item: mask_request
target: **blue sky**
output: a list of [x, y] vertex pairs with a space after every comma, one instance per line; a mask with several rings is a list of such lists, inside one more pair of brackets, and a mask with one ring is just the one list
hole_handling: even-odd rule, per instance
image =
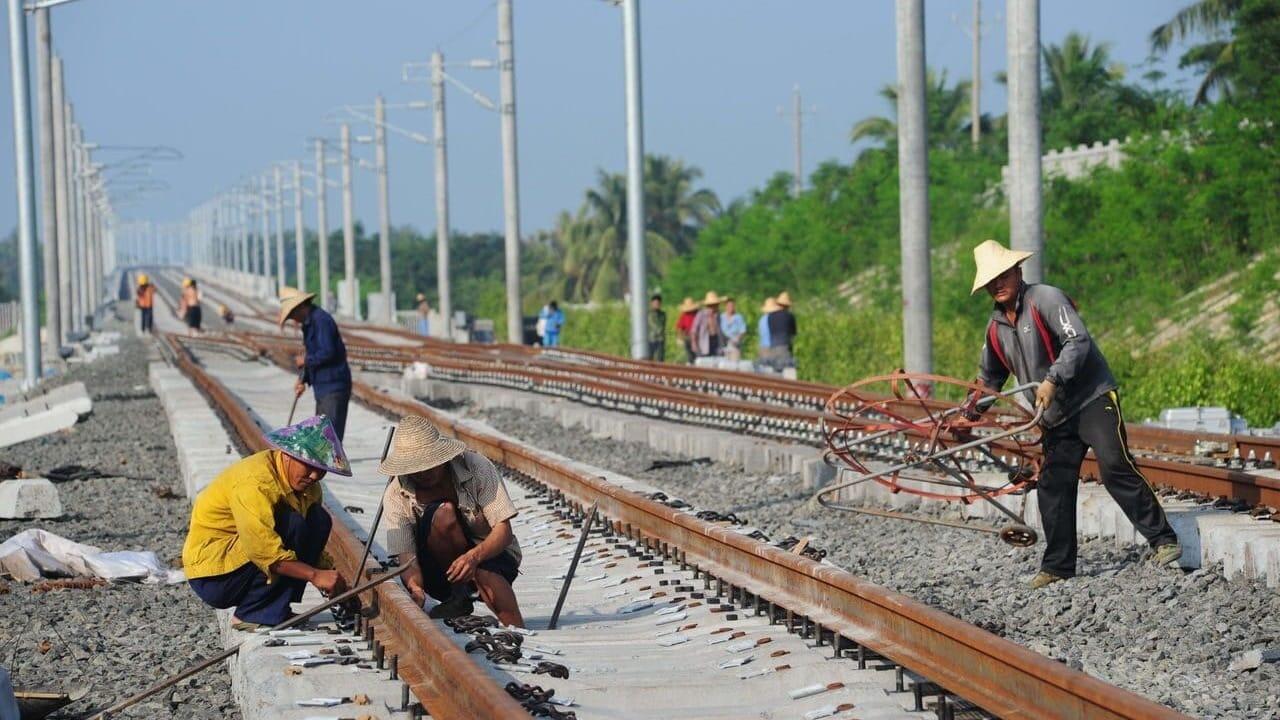
[[[425, 61], [438, 46], [450, 62], [495, 56], [496, 6], [491, 0], [168, 0], [84, 0], [52, 10], [55, 49], [64, 58], [69, 93], [88, 139], [105, 145], [166, 144], [182, 150], [185, 160], [155, 169], [171, 190], [120, 210], [125, 218], [173, 221], [216, 192], [276, 161], [312, 158], [306, 138], [338, 131], [322, 118], [341, 104], [368, 103], [381, 91], [391, 103], [427, 99], [427, 86], [400, 82], [402, 62]], [[860, 118], [889, 111], [876, 91], [896, 77], [892, 0], [644, 0], [641, 5], [646, 151], [680, 157], [704, 170], [704, 183], [728, 202], [792, 165], [790, 125], [779, 113], [797, 83], [815, 114], [806, 120], [805, 171], [828, 159], [850, 160], [857, 150], [847, 141], [849, 127]], [[599, 168], [621, 171], [624, 161], [621, 13], [604, 0], [515, 0], [515, 35], [522, 230], [548, 228], [559, 210], [576, 208]], [[449, 112], [452, 226], [467, 232], [502, 228], [501, 165], [498, 116], [451, 90]], [[1147, 33], [1190, 0], [1043, 0], [1042, 41], [1055, 43], [1073, 29], [1111, 44], [1114, 58], [1133, 69], [1147, 58]], [[389, 146], [392, 223], [434, 228], [432, 157], [428, 147], [393, 135]], [[927, 61], [958, 79], [970, 77], [969, 0], [927, 0]], [[983, 111], [1003, 113], [1004, 91], [990, 78], [1005, 67], [1004, 2], [984, 1]], [[0, 115], [0, 229], [15, 224], [11, 110]], [[371, 172], [355, 171], [356, 216], [376, 228], [376, 187]], [[459, 69], [458, 78], [497, 99], [497, 72]], [[424, 133], [431, 129], [428, 111], [391, 111], [389, 121]], [[339, 197], [330, 193], [330, 229], [339, 225]], [[1165, 62], [1173, 84], [1190, 84]], [[315, 214], [308, 199], [308, 225]]]

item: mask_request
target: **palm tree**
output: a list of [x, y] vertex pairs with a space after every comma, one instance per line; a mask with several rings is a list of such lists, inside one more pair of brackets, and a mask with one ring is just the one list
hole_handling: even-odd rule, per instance
[[707, 188], [694, 189], [694, 183], [703, 176], [699, 168], [687, 165], [681, 160], [659, 155], [648, 155], [644, 158], [646, 226], [668, 241], [676, 252], [682, 254], [690, 251], [700, 229], [716, 218], [721, 212], [721, 203], [715, 193]]
[[1062, 43], [1046, 45], [1042, 51], [1043, 74], [1042, 99], [1046, 142], [1051, 146], [1085, 143], [1121, 136], [1131, 131], [1137, 120], [1154, 109], [1152, 98], [1140, 88], [1124, 83], [1124, 67], [1113, 62], [1110, 55], [1110, 45], [1106, 43], [1093, 44], [1086, 36], [1073, 32], [1068, 34]]
[[1204, 104], [1215, 91], [1221, 97], [1231, 97], [1233, 90], [1233, 77], [1237, 68], [1236, 59], [1236, 47], [1234, 39], [1221, 37], [1222, 32], [1234, 23], [1234, 19], [1244, 4], [1244, 0], [1197, 0], [1176, 13], [1173, 18], [1153, 30], [1149, 39], [1154, 53], [1166, 53], [1176, 41], [1183, 41], [1195, 35], [1204, 35], [1212, 38], [1207, 42], [1192, 46], [1180, 57], [1179, 68], [1195, 67], [1205, 74], [1195, 94], [1195, 104]]
[[[584, 245], [584, 258], [589, 275], [587, 291], [593, 301], [621, 298], [627, 271], [627, 208], [626, 195], [627, 185], [625, 175], [599, 170], [598, 175], [598, 186], [587, 191], [583, 214], [587, 215], [590, 231]], [[677, 254], [674, 244], [654, 229], [647, 229], [645, 235], [646, 260], [650, 269], [661, 276], [668, 264]], [[662, 209], [654, 207], [655, 212], [661, 213]]]
[[[926, 72], [926, 104], [928, 116], [928, 136], [930, 145], [936, 147], [954, 147], [969, 140], [969, 121], [970, 81], [961, 81], [952, 86], [948, 86], [947, 72], [928, 68]], [[863, 119], [854, 125], [850, 133], [851, 143], [868, 138], [885, 145], [897, 139], [897, 128], [895, 119], [877, 116]], [[895, 117], [898, 103], [897, 86], [890, 84], [882, 87], [878, 94], [891, 104]]]

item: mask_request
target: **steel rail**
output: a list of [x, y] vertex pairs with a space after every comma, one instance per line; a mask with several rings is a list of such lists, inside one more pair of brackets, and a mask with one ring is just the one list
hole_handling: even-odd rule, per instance
[[[528, 719], [528, 713], [433, 622], [398, 584], [387, 583], [378, 586], [361, 600], [377, 609], [375, 623], [386, 631], [383, 640], [399, 658], [398, 667], [400, 674], [433, 717], [463, 720], [490, 718], [497, 720]], [[185, 346], [186, 338], [166, 334], [162, 340], [170, 345], [180, 370], [196, 384], [231, 428], [243, 449], [256, 452], [266, 448], [262, 430], [244, 405], [217, 380], [200, 367]], [[364, 574], [357, 564], [362, 556], [363, 542], [346, 522], [334, 522], [326, 549], [346, 578], [363, 578]], [[332, 512], [337, 518], [343, 517], [342, 513]]]

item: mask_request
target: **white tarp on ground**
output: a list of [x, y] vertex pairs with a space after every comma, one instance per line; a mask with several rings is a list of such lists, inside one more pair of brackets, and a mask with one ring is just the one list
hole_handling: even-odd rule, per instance
[[77, 543], [40, 529], [29, 529], [15, 535], [0, 545], [0, 573], [8, 574], [20, 581], [34, 581], [49, 577], [95, 577], [111, 580], [140, 580], [147, 583], [176, 583], [185, 581], [184, 572], [164, 566], [154, 552], [125, 551], [105, 552], [96, 547]]

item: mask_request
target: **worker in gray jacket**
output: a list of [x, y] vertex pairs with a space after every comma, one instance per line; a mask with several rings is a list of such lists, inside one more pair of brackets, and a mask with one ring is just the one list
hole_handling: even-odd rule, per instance
[[995, 392], [1013, 375], [1022, 383], [1040, 382], [1028, 396], [1042, 412], [1043, 461], [1037, 496], [1046, 545], [1040, 571], [1029, 583], [1033, 590], [1075, 575], [1077, 558], [1076, 503], [1079, 473], [1087, 451], [1092, 447], [1099, 465], [1102, 484], [1154, 550], [1154, 562], [1165, 566], [1181, 557], [1179, 542], [1149, 482], [1138, 470], [1127, 445], [1127, 438], [1115, 381], [1107, 363], [1076, 310], [1073, 302], [1057, 287], [1023, 282], [1021, 263], [1034, 253], [1012, 251], [990, 239], [973, 249], [977, 269], [972, 294], [985, 287], [995, 302], [981, 357], [978, 381]]

